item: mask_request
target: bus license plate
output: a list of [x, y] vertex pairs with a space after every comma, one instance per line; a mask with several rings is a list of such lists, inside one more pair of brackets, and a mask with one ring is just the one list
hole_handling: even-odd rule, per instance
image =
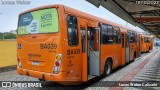
[[32, 61], [32, 65], [39, 66], [40, 64], [40, 62], [36, 61]]

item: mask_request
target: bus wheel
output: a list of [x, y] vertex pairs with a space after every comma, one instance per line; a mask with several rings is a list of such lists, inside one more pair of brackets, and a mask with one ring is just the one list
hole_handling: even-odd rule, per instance
[[108, 61], [105, 63], [104, 71], [104, 75], [107, 76], [111, 73], [112, 68], [112, 64], [110, 60], [106, 60]]

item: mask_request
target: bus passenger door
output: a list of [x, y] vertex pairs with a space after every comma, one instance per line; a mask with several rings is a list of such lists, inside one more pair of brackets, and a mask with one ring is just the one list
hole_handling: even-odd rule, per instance
[[82, 54], [82, 81], [87, 82], [88, 80], [88, 69], [87, 71], [88, 67], [88, 62], [87, 64], [88, 60], [88, 50], [87, 47], [88, 45], [87, 38], [88, 40], [87, 36], [88, 38], [87, 31], [87, 30], [85, 26], [81, 26], [80, 29], [81, 29], [80, 33], [81, 31], [81, 40]]
[[138, 36], [138, 43], [139, 47], [138, 45], [139, 51], [139, 58], [141, 55], [141, 38], [142, 38], [140, 34]]
[[[100, 30], [101, 29], [97, 28], [88, 27], [88, 61], [89, 65], [88, 63], [89, 67], [88, 71], [89, 70], [88, 72], [90, 77], [91, 76], [99, 76], [100, 74], [100, 51], [99, 53], [100, 49]], [[90, 78], [89, 76], [88, 78]]]
[[121, 41], [122, 46], [121, 44], [122, 50], [122, 60], [121, 64], [122, 66], [125, 65], [126, 62], [125, 59], [126, 61], [125, 57], [126, 59], [125, 54], [125, 49], [126, 51], [125, 46], [125, 38], [124, 33], [122, 34], [121, 35], [122, 38], [121, 39], [122, 43]]
[[130, 37], [128, 33], [124, 35], [126, 35], [126, 63], [129, 63], [130, 59]]

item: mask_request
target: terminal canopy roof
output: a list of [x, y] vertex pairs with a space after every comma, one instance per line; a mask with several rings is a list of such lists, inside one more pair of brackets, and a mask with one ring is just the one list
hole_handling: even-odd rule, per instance
[[158, 0], [140, 0], [86, 0], [97, 7], [101, 6], [100, 5], [107, 9], [116, 15], [128, 22], [134, 25], [139, 27], [145, 31], [147, 31], [155, 35], [160, 36], [160, 1]]

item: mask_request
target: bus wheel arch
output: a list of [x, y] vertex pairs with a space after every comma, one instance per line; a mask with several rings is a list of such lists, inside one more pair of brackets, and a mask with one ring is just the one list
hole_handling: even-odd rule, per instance
[[110, 57], [106, 59], [104, 67], [104, 76], [106, 76], [110, 75], [110, 74], [112, 70], [113, 63], [112, 58], [110, 58]]

